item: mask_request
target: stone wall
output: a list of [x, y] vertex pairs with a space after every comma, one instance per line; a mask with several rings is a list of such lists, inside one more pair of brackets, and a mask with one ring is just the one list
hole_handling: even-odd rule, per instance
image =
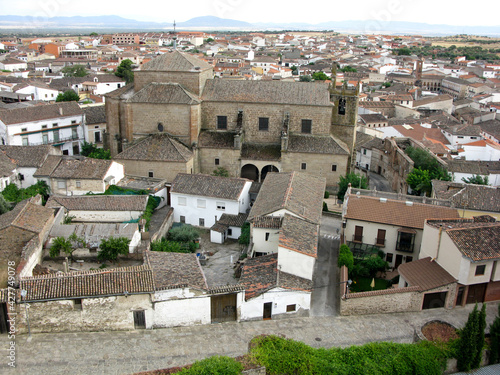
[[[227, 116], [227, 130], [232, 131], [236, 130], [238, 111], [243, 110], [243, 127], [245, 131], [245, 142], [252, 143], [272, 143], [279, 144], [281, 141], [281, 133], [285, 116], [285, 113], [289, 113], [289, 133], [301, 134], [302, 119], [307, 119], [312, 120], [312, 134], [319, 135], [329, 135], [332, 106], [314, 106], [294, 105], [294, 106], [274, 104], [259, 104], [228, 102], [229, 103], [203, 101], [202, 106], [202, 115], [201, 124], [203, 129], [217, 130], [217, 116]], [[268, 131], [259, 131], [259, 117], [269, 118], [269, 124]]]
[[166, 83], [178, 83], [185, 87], [189, 91], [197, 95], [200, 95], [204, 87], [206, 80], [213, 77], [213, 69], [208, 69], [204, 71], [188, 71], [184, 72], [162, 71], [139, 71], [135, 73], [134, 82], [136, 92], [140, 90], [148, 84], [153, 82]]
[[[66, 188], [58, 188], [58, 181], [63, 181], [63, 179], [52, 179], [51, 177], [51, 193], [59, 195], [83, 195], [87, 193], [87, 192], [102, 193], [105, 191], [105, 184], [102, 180], [80, 179], [76, 180], [70, 179], [64, 179], [66, 183]], [[80, 182], [80, 187], [77, 187], [76, 181]]]
[[[345, 176], [347, 172], [349, 156], [347, 155], [325, 154], [302, 153], [282, 152], [281, 160], [282, 170], [284, 172], [299, 171], [308, 173], [326, 178], [326, 182], [327, 186], [337, 186], [340, 178], [340, 176]], [[301, 169], [302, 163], [306, 163], [306, 170]], [[336, 165], [336, 171], [332, 171], [332, 165]]]
[[[133, 310], [146, 310], [146, 328], [152, 327], [152, 307], [149, 294], [136, 295], [81, 299], [82, 303], [81, 308], [76, 307], [73, 300], [64, 300], [41, 302], [30, 302], [29, 315], [30, 328], [32, 333], [45, 332], [69, 332], [115, 330], [127, 330], [134, 329]], [[22, 303], [18, 305], [19, 333], [27, 333], [26, 316], [26, 310]]]
[[193, 168], [193, 159], [186, 162], [171, 162], [151, 161], [133, 160], [115, 159], [119, 162], [124, 165], [125, 171], [126, 174], [135, 176], [148, 177], [151, 170], [154, 178], [162, 178], [167, 180], [170, 184], [178, 173], [190, 173]]
[[[198, 165], [199, 169], [196, 170], [201, 173], [208, 174], [212, 174], [217, 167], [222, 167], [229, 171], [229, 177], [240, 177], [240, 149], [211, 148], [201, 148], [197, 150], [198, 159]], [[219, 159], [219, 165], [215, 165], [215, 158]]]

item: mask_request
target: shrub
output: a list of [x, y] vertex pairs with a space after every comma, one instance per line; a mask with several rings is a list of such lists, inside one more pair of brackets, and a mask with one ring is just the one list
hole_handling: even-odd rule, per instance
[[340, 247], [339, 251], [338, 262], [338, 266], [341, 267], [345, 265], [348, 269], [350, 272], [353, 268], [354, 264], [354, 260], [353, 255], [350, 249], [346, 244], [342, 244]]
[[199, 231], [194, 227], [190, 225], [186, 224], [181, 226], [173, 228], [169, 231], [168, 236], [168, 240], [178, 242], [191, 242], [199, 238]]
[[177, 372], [177, 374], [186, 375], [236, 375], [241, 373], [243, 369], [243, 365], [235, 360], [235, 359], [223, 356], [215, 356], [199, 361], [197, 361], [190, 367]]
[[[170, 241], [169, 241], [164, 238], [162, 238], [162, 239], [154, 241], [151, 242], [151, 251], [166, 252], [186, 253], [190, 252], [194, 252], [195, 251], [191, 251], [190, 247], [182, 246], [182, 244], [178, 242]], [[193, 243], [189, 243], [193, 245], [195, 244]]]
[[125, 237], [119, 237], [115, 238], [111, 236], [110, 238], [101, 240], [100, 249], [98, 253], [97, 257], [99, 261], [108, 261], [106, 260], [112, 261], [116, 260], [120, 254], [124, 255], [128, 253], [130, 240]]
[[331, 194], [327, 191], [325, 191], [324, 196], [325, 199], [328, 199], [330, 195]]
[[377, 255], [378, 256], [375, 256], [369, 257], [361, 262], [361, 266], [367, 269], [368, 269], [369, 275], [372, 277], [374, 277], [378, 271], [383, 271], [387, 269], [388, 267], [388, 263], [383, 259]]
[[53, 241], [51, 246], [49, 250], [49, 253], [50, 257], [54, 258], [60, 255], [61, 251], [69, 255], [71, 255], [73, 251], [72, 245], [70, 240], [63, 237], [56, 237]]
[[247, 222], [243, 224], [243, 225], [241, 228], [241, 234], [239, 238], [238, 239], [239, 244], [244, 245], [249, 245], [250, 241], [250, 224]]

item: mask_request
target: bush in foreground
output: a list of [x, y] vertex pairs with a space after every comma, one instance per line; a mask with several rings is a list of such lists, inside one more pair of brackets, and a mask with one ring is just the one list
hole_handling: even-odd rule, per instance
[[195, 362], [190, 368], [187, 368], [180, 371], [176, 374], [183, 375], [235, 375], [240, 374], [243, 369], [243, 365], [232, 358], [221, 356], [215, 356], [199, 361]]

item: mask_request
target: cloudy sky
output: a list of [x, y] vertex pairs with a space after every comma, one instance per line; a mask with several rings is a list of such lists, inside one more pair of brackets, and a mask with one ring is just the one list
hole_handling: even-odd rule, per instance
[[20, 15], [37, 17], [115, 15], [142, 21], [171, 22], [182, 22], [194, 17], [210, 15], [255, 23], [260, 22], [302, 22], [314, 24], [329, 21], [356, 20], [405, 21], [452, 25], [487, 26], [500, 25], [498, 18], [500, 7], [498, 0], [484, 0], [477, 3], [469, 2], [466, 6], [463, 2], [443, 0], [439, 1], [433, 0], [356, 0], [352, 1], [326, 0], [303, 1], [221, 0], [190, 0], [186, 1], [160, 0], [133, 1], [129, 0], [0, 0], [0, 7], [2, 15]]

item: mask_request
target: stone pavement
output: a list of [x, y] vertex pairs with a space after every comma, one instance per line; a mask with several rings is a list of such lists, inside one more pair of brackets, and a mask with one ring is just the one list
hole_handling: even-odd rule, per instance
[[[246, 353], [249, 341], [255, 336], [261, 334], [281, 334], [315, 347], [325, 347], [358, 345], [374, 341], [389, 341], [407, 343], [413, 342], [414, 330], [430, 320], [439, 319], [458, 327], [463, 326], [473, 306], [469, 305], [451, 310], [435, 309], [414, 313], [377, 314], [373, 315], [341, 317], [337, 316], [231, 323], [152, 330], [101, 332], [90, 333], [86, 332], [59, 334], [33, 334], [30, 342], [27, 335], [19, 335], [16, 339], [16, 369], [7, 367], [8, 340], [6, 335], [0, 335], [0, 374], [40, 375], [45, 374], [129, 374], [141, 371], [165, 368], [187, 364], [214, 355], [238, 356]], [[497, 312], [497, 303], [489, 303], [487, 309], [487, 325], [491, 324]]]

